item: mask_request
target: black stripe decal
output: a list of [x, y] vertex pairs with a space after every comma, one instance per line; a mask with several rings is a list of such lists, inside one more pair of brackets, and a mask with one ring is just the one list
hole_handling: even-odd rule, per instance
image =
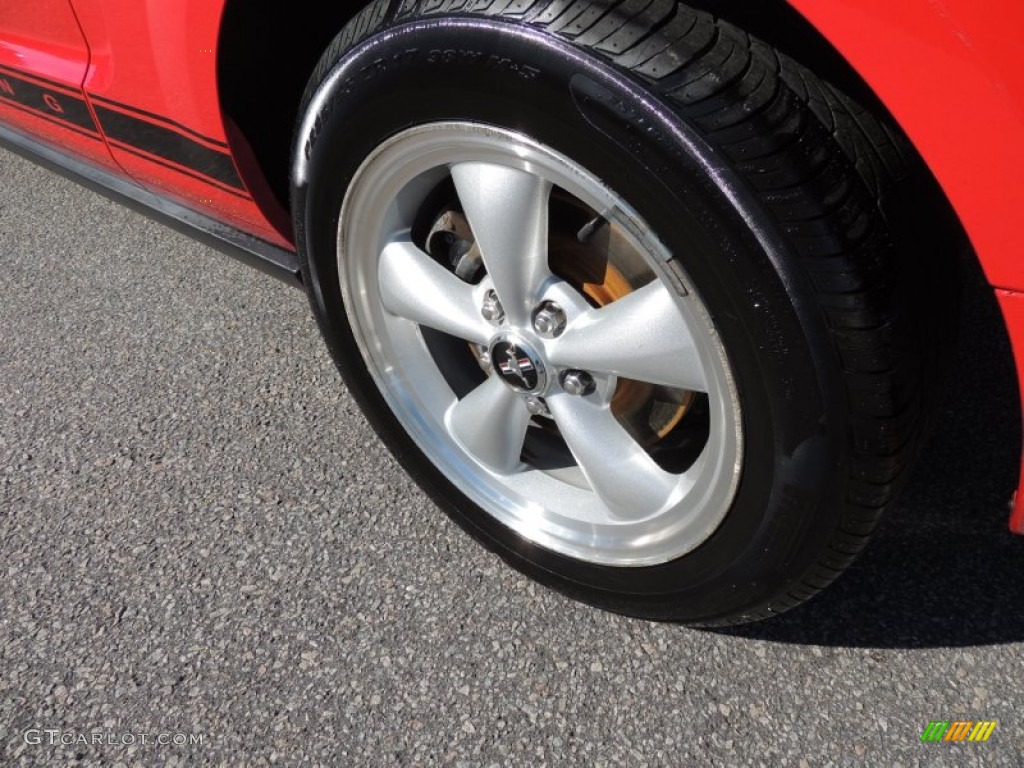
[[233, 188], [222, 185], [211, 178], [202, 176], [185, 168], [177, 166], [154, 157], [139, 150], [129, 145], [116, 143], [115, 148], [129, 153], [150, 162], [207, 184], [223, 192], [248, 200], [248, 194]]
[[[104, 133], [123, 148], [134, 148], [151, 156], [146, 159], [203, 181], [213, 181], [235, 194], [239, 192], [248, 199], [248, 193], [236, 170], [226, 143], [203, 135], [169, 119], [92, 95], [93, 109]], [[10, 67], [0, 66], [0, 102], [6, 102], [38, 116], [94, 138], [99, 138], [100, 133], [87, 103], [81, 96], [73, 95], [74, 87], [28, 73], [23, 77], [11, 71]], [[155, 161], [154, 156], [176, 164], [179, 168]], [[39, 83], [52, 83], [54, 87], [49, 88]], [[150, 120], [161, 121], [164, 125], [156, 124]], [[143, 115], [152, 120], [134, 116]]]
[[244, 186], [235, 168], [230, 155], [225, 152], [208, 147], [171, 129], [95, 103], [94, 109], [103, 132], [109, 139], [135, 147], [148, 153], [185, 167], [235, 189], [245, 191]]
[[57, 90], [76, 94], [81, 90], [78, 86], [53, 80], [33, 72], [22, 70], [5, 65], [0, 64], [0, 77], [6, 73], [20, 79], [24, 78], [28, 78], [45, 86], [51, 86]]
[[90, 134], [98, 134], [97, 129], [85, 100], [58, 90], [48, 88], [4, 71], [0, 71], [0, 99], [22, 106], [43, 117], [63, 123]]
[[208, 137], [190, 128], [168, 118], [133, 106], [129, 106], [94, 94], [88, 94], [94, 106], [98, 104], [105, 105], [146, 117], [152, 120], [172, 126], [175, 130], [186, 133], [199, 140], [228, 150], [228, 144], [224, 141]]
[[18, 110], [37, 118], [74, 132], [79, 135], [100, 142], [102, 141], [99, 133], [95, 131], [81, 129], [71, 124], [58, 119], [53, 118], [36, 110], [23, 106], [19, 103], [0, 98], [0, 104], [4, 104]]

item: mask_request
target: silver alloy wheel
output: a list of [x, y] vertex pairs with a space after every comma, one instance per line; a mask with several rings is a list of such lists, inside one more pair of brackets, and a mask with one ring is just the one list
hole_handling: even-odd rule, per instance
[[[535, 544], [583, 561], [616, 566], [645, 566], [671, 561], [696, 548], [714, 532], [729, 509], [739, 480], [742, 452], [739, 404], [727, 359], [705, 308], [681, 268], [640, 218], [606, 186], [567, 158], [519, 134], [473, 123], [436, 123], [407, 130], [382, 144], [359, 168], [345, 195], [338, 232], [339, 277], [349, 321], [366, 364], [389, 407], [423, 452], [459, 490], [495, 518]], [[598, 308], [548, 266], [549, 202], [554, 188], [564, 191], [625, 233], [653, 277], [624, 296]], [[707, 438], [700, 453], [683, 472], [665, 470], [625, 428], [610, 407], [620, 381], [625, 379], [706, 394], [709, 414]], [[487, 271], [476, 285], [459, 278], [413, 242], [413, 227], [431, 193], [450, 177]], [[425, 337], [424, 327], [463, 340], [488, 363], [482, 383], [459, 398]], [[542, 420], [553, 420], [575, 464], [553, 468], [524, 462], [523, 443]], [[535, 314], [547, 310], [541, 333], [535, 326]]]

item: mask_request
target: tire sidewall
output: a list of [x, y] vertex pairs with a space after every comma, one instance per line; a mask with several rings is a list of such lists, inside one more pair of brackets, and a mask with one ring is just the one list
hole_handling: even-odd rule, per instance
[[[311, 302], [326, 341], [351, 390], [394, 455], [455, 521], [521, 571], [585, 601], [630, 614], [697, 621], [755, 613], [815, 562], [834, 532], [843, 502], [845, 411], [836, 395], [837, 357], [827, 338], [806, 276], [766, 211], [753, 201], [745, 185], [700, 136], [637, 83], [598, 58], [537, 30], [504, 21], [466, 18], [406, 22], [381, 31], [341, 55], [314, 92], [298, 138], [293, 205], [299, 249]], [[742, 409], [743, 467], [734, 502], [721, 526], [699, 548], [667, 564], [641, 568], [615, 568], [584, 563], [535, 546], [476, 506], [423, 455], [391, 413], [361, 358], [342, 302], [336, 248], [339, 214], [348, 185], [364, 159], [383, 141], [409, 127], [444, 120], [478, 122], [520, 132], [568, 157], [604, 181], [655, 230], [699, 292], [727, 352]]]

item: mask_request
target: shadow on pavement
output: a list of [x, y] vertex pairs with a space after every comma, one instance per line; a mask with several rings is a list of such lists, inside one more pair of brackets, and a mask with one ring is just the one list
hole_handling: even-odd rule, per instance
[[999, 312], [986, 287], [973, 280], [965, 292], [961, 335], [935, 428], [898, 503], [888, 512], [867, 549], [845, 576], [807, 604], [777, 618], [759, 624], [725, 630], [727, 634], [790, 643], [854, 647], [898, 648], [990, 645], [1024, 640], [1024, 539], [1007, 532], [1008, 506], [1019, 472], [1020, 416], [1012, 357]]

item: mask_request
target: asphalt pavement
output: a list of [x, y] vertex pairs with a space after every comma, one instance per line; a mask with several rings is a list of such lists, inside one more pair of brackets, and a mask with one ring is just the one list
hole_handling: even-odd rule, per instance
[[[969, 289], [963, 340], [950, 339], [952, 374], [933, 437], [901, 502], [885, 520], [869, 550], [834, 587], [804, 607], [761, 625], [718, 633], [627, 619], [574, 603], [517, 575], [462, 534], [404, 474], [370, 430], [329, 361], [303, 294], [8, 153], [0, 155], [0, 765], [170, 765], [225, 764], [631, 766], [1023, 765], [1024, 754], [1024, 543], [1006, 533], [1007, 501], [1015, 483], [1019, 422], [1008, 350], [985, 292]], [[928, 722], [949, 720], [998, 721], [987, 743], [921, 743]]]

